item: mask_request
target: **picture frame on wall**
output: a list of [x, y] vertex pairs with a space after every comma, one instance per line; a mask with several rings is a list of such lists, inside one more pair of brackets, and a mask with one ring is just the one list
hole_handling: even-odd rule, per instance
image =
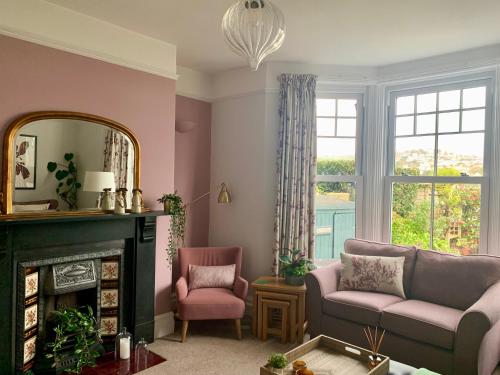
[[22, 135], [17, 136], [15, 143], [15, 189], [33, 190], [36, 189], [36, 172], [37, 150], [37, 136], [21, 134]]

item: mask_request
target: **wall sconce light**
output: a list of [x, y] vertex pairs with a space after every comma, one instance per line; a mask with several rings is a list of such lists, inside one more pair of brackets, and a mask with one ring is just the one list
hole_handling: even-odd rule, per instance
[[[232, 202], [232, 199], [229, 191], [226, 184], [222, 182], [221, 187], [221, 189], [218, 196], [218, 200], [217, 200], [219, 204], [228, 204]], [[191, 205], [205, 197], [211, 194], [211, 192], [210, 191], [198, 197], [192, 201], [187, 204], [187, 206]]]

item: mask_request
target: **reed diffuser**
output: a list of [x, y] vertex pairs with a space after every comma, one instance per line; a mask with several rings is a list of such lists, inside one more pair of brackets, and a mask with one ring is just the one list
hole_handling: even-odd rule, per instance
[[373, 331], [369, 326], [363, 329], [368, 342], [370, 351], [372, 353], [369, 358], [368, 366], [370, 370], [378, 366], [382, 362], [382, 358], [379, 354], [380, 347], [382, 343], [385, 333], [385, 329], [379, 337], [378, 326]]

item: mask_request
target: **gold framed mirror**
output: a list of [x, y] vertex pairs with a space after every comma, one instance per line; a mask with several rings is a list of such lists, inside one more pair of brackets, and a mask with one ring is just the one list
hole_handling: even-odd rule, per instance
[[140, 187], [140, 144], [135, 134], [125, 126], [113, 120], [98, 116], [84, 113], [60, 111], [32, 112], [20, 117], [10, 124], [4, 136], [2, 195], [2, 214], [21, 216], [51, 216], [103, 214], [98, 207], [103, 185], [110, 189], [126, 188], [131, 196], [133, 189]]

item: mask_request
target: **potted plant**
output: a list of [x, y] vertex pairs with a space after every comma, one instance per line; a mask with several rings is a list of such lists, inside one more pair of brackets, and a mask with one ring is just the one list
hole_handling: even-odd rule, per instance
[[176, 256], [178, 247], [184, 245], [186, 215], [186, 206], [183, 202], [182, 198], [175, 192], [172, 194], [165, 194], [157, 201], [164, 204], [164, 212], [172, 217], [170, 219], [169, 235], [167, 247], [167, 252], [170, 265]]
[[283, 374], [283, 370], [288, 364], [288, 360], [285, 354], [279, 353], [272, 353], [269, 358], [268, 360], [268, 364], [267, 365], [273, 373], [279, 374]]
[[73, 152], [64, 154], [64, 159], [69, 163], [66, 165], [54, 162], [48, 162], [47, 166], [47, 170], [52, 173], [55, 172], [55, 179], [59, 182], [56, 191], [57, 195], [65, 202], [68, 204], [70, 210], [76, 210], [78, 207], [78, 189], [80, 189], [82, 185], [78, 180], [77, 166], [73, 160], [74, 156]]
[[281, 270], [285, 277], [285, 283], [291, 285], [296, 286], [300, 286], [304, 284], [305, 276], [307, 273], [315, 269], [313, 262], [304, 255], [300, 249], [293, 250], [288, 250], [288, 254], [282, 255], [280, 257], [280, 261], [282, 265]]
[[54, 312], [56, 325], [54, 329], [55, 337], [54, 341], [46, 346], [51, 349], [51, 353], [47, 353], [46, 357], [54, 361], [53, 367], [60, 369], [67, 373], [79, 374], [85, 366], [96, 367], [96, 359], [100, 356], [103, 351], [100, 332], [97, 328], [97, 324], [91, 306], [79, 309], [73, 308], [66, 308], [60, 311]]

